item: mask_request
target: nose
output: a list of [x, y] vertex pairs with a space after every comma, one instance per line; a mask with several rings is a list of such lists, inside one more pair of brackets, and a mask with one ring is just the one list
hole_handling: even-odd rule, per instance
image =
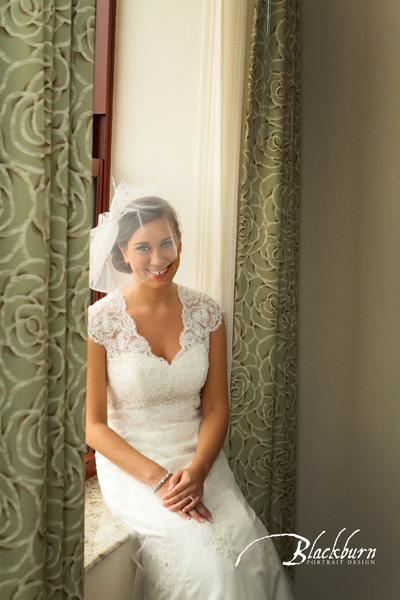
[[160, 267], [164, 266], [163, 263], [165, 262], [165, 258], [163, 255], [163, 251], [158, 248], [154, 248], [151, 253], [151, 264], [155, 267]]

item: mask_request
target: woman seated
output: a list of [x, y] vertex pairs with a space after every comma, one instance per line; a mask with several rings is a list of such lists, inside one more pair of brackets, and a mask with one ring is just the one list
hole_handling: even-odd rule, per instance
[[[209, 296], [174, 283], [182, 248], [180, 229], [174, 209], [162, 198], [148, 197], [132, 200], [132, 188], [123, 184], [117, 188], [110, 212], [103, 215], [93, 234], [91, 246], [91, 288], [111, 292], [89, 308], [89, 326], [87, 397], [87, 443], [96, 450], [98, 475], [104, 500], [112, 514], [132, 532], [132, 555], [137, 567], [133, 599], [142, 600], [289, 600], [294, 596], [270, 538], [255, 542], [269, 533], [245, 500], [235, 481], [222, 448], [229, 420], [225, 329], [220, 308]], [[130, 274], [130, 284], [118, 288], [118, 273]]]

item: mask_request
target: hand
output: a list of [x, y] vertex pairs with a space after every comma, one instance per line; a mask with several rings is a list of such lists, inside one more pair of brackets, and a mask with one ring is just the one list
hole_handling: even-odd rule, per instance
[[[205, 519], [211, 522], [212, 520], [212, 516], [210, 512], [204, 504], [201, 501], [197, 503], [195, 510], [194, 508], [189, 510], [175, 509], [175, 512], [185, 520], [189, 520], [193, 518], [200, 523]], [[161, 499], [165, 493], [169, 486], [170, 482], [171, 477], [167, 479], [157, 491], [156, 493]]]
[[[190, 468], [177, 470], [167, 481], [169, 482], [168, 488], [168, 492], [162, 496], [162, 505], [173, 511], [176, 511], [181, 509], [185, 512], [189, 512], [197, 506], [203, 496], [204, 490], [204, 477], [201, 471]], [[188, 501], [190, 496], [194, 499]]]

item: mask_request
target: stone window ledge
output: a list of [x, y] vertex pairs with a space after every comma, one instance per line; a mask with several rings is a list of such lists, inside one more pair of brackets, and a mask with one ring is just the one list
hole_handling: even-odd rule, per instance
[[119, 523], [113, 518], [104, 503], [101, 492], [97, 476], [94, 476], [86, 481], [85, 496], [85, 518], [84, 565], [85, 573], [129, 540], [130, 536], [129, 532]]

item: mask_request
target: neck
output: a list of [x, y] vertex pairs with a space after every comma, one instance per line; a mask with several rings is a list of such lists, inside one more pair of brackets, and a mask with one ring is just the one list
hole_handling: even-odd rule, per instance
[[162, 289], [153, 288], [145, 282], [139, 286], [127, 286], [121, 290], [126, 299], [127, 300], [137, 305], [145, 306], [152, 310], [163, 305], [167, 305], [176, 299], [177, 291], [177, 286], [174, 282]]

